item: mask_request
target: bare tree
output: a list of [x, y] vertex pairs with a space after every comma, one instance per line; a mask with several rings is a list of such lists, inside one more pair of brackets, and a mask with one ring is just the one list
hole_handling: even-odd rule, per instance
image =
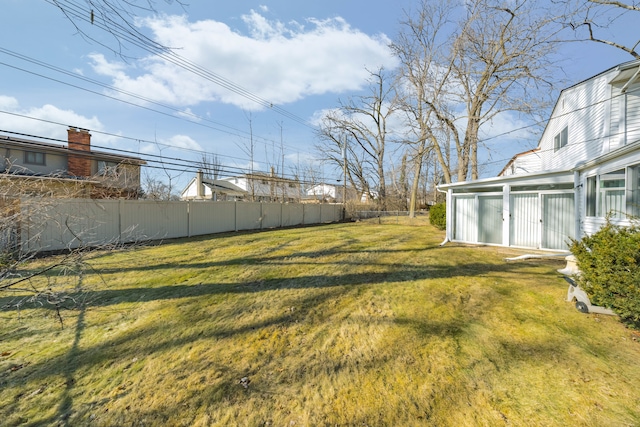
[[[3, 297], [4, 302], [0, 309], [19, 310], [24, 307], [46, 307], [54, 310], [61, 326], [64, 326], [62, 312], [66, 309], [74, 309], [86, 305], [89, 287], [83, 281], [84, 273], [91, 268], [90, 260], [94, 254], [121, 247], [116, 241], [108, 242], [96, 240], [95, 227], [99, 226], [93, 219], [77, 213], [71, 208], [64, 209], [66, 203], [78, 203], [75, 199], [98, 195], [118, 197], [117, 193], [95, 190], [107, 188], [98, 180], [92, 178], [80, 180], [61, 176], [36, 177], [15, 173], [9, 167], [0, 176], [0, 293]], [[64, 241], [63, 250], [56, 248], [57, 255], [35, 259], [40, 252], [50, 250], [42, 245], [42, 239], [45, 233], [51, 238], [51, 233], [57, 230], [60, 235], [60, 242]], [[100, 209], [98, 200], [95, 209]], [[66, 214], [59, 213], [66, 210]]]
[[[390, 77], [382, 68], [374, 72], [370, 72], [369, 93], [352, 99], [347, 103], [342, 104], [337, 110], [333, 110], [324, 117], [319, 133], [319, 137], [332, 147], [323, 151], [328, 158], [336, 162], [338, 166], [342, 167], [343, 158], [342, 153], [342, 144], [346, 143], [346, 137], [349, 141], [349, 153], [355, 156], [359, 155], [357, 149], [361, 150], [362, 158], [349, 163], [351, 172], [359, 176], [363, 189], [371, 194], [368, 182], [375, 182], [379, 208], [385, 209], [386, 199], [385, 168], [385, 153], [388, 143], [388, 122], [397, 109], [397, 102], [389, 81]], [[371, 166], [369, 177], [365, 177], [367, 164]]]
[[[487, 0], [473, 0], [457, 4], [445, 0], [433, 1], [423, 0], [419, 9], [402, 23], [403, 29], [393, 47], [402, 62], [402, 78], [408, 83], [400, 87], [406, 89], [405, 104], [418, 126], [416, 144], [430, 145], [435, 151], [446, 182], [452, 182], [455, 167], [458, 181], [478, 178], [478, 148], [480, 128], [499, 114], [513, 112], [536, 115], [545, 109], [551, 101], [550, 93], [554, 85], [548, 79], [554, 67], [550, 55], [554, 52], [559, 28], [552, 17], [536, 3], [519, 0], [504, 3]], [[455, 146], [455, 166], [447, 158], [449, 137]]]
[[636, 59], [640, 59], [640, 53], [637, 49], [640, 45], [640, 37], [625, 40], [618, 34], [616, 38], [616, 27], [622, 19], [635, 12], [640, 12], [640, 3], [633, 1], [629, 2], [613, 0], [578, 0], [559, 3], [565, 7], [563, 16], [565, 25], [574, 30], [578, 41], [583, 41], [587, 40], [613, 47], [629, 54]]

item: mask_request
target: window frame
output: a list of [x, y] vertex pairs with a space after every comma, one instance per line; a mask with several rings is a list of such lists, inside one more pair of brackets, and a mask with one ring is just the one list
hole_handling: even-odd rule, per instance
[[121, 163], [111, 161], [103, 160], [97, 160], [98, 171], [98, 175], [107, 176], [117, 176], [120, 164]]
[[554, 153], [558, 151], [568, 145], [568, 126], [565, 126], [563, 129], [554, 136]]
[[[24, 164], [32, 165], [45, 166], [46, 166], [46, 153], [39, 151], [24, 151]], [[41, 161], [37, 160], [41, 155]], [[33, 158], [29, 158], [32, 156], [33, 154]]]
[[[585, 217], [596, 218], [604, 218], [611, 213], [612, 218], [621, 219], [640, 216], [640, 164], [633, 164], [624, 167], [587, 176], [585, 180], [585, 193], [584, 197], [585, 205]], [[619, 209], [607, 209], [612, 206], [606, 206], [608, 195], [615, 197], [617, 192], [623, 192], [618, 195], [619, 199]]]

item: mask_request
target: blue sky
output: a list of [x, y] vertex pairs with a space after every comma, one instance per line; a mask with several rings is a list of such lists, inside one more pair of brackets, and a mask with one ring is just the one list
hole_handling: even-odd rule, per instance
[[[192, 2], [184, 9], [175, 3], [155, 2], [161, 15], [145, 17], [138, 23], [145, 33], [164, 44], [177, 48], [174, 52], [211, 72], [236, 88], [235, 92], [166, 64], [142, 50], [128, 46], [125, 60], [100, 45], [85, 40], [59, 10], [45, 0], [0, 0], [3, 19], [0, 42], [0, 129], [66, 140], [66, 124], [93, 130], [93, 147], [126, 150], [147, 159], [163, 159], [178, 191], [193, 175], [193, 164], [203, 153], [216, 154], [229, 172], [249, 167], [249, 134], [254, 134], [254, 168], [266, 170], [269, 164], [281, 162], [280, 144], [284, 145], [285, 173], [314, 159], [316, 140], [311, 122], [323, 110], [336, 107], [339, 99], [346, 99], [364, 89], [368, 69], [393, 68], [396, 64], [386, 46], [399, 30], [399, 21], [415, 1], [327, 0], [322, 2], [290, 1]], [[610, 48], [588, 43], [571, 43], [562, 50], [566, 84], [578, 82], [632, 57]], [[494, 176], [513, 154], [534, 147], [535, 139], [518, 139], [511, 136], [493, 139], [483, 157], [493, 161], [483, 169], [483, 176]], [[499, 134], [527, 123], [506, 117], [485, 132]], [[114, 40], [94, 27], [91, 33], [114, 48]], [[237, 93], [239, 89], [266, 102], [255, 102]], [[633, 32], [632, 20], [619, 31]], [[152, 174], [167, 176], [161, 169], [149, 169]], [[340, 175], [327, 166], [326, 176]]]

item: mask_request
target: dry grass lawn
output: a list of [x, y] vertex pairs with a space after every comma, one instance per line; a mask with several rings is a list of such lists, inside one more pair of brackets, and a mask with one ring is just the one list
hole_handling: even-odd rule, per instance
[[[563, 262], [543, 260], [507, 263], [503, 259], [523, 252], [493, 247], [438, 246], [444, 235], [421, 220], [378, 221], [198, 238], [97, 256], [90, 262], [96, 271], [83, 279], [89, 290], [86, 309], [64, 312], [65, 329], [61, 329], [52, 311], [35, 308], [0, 312], [0, 424], [4, 426], [68, 425], [73, 426], [422, 426], [640, 426], [640, 346], [638, 335], [619, 324], [615, 318], [581, 314], [565, 301], [566, 285], [556, 270]], [[0, 306], [6, 305], [13, 295], [1, 295]], [[249, 382], [246, 388], [240, 382], [245, 376]]]

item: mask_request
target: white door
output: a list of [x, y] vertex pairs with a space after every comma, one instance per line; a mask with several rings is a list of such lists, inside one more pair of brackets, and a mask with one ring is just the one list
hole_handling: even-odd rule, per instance
[[543, 204], [542, 225], [542, 247], [548, 249], [567, 250], [570, 239], [574, 237], [575, 231], [575, 215], [574, 194], [546, 194], [542, 195]]
[[535, 248], [540, 248], [540, 219], [539, 194], [534, 193], [528, 194], [511, 194], [510, 207], [511, 211], [510, 218], [510, 245], [513, 246]]
[[478, 243], [502, 244], [503, 205], [503, 200], [502, 195], [496, 195], [492, 196], [478, 196]]
[[458, 196], [454, 198], [454, 219], [454, 240], [463, 242], [476, 243], [477, 217], [475, 207], [475, 196]]

